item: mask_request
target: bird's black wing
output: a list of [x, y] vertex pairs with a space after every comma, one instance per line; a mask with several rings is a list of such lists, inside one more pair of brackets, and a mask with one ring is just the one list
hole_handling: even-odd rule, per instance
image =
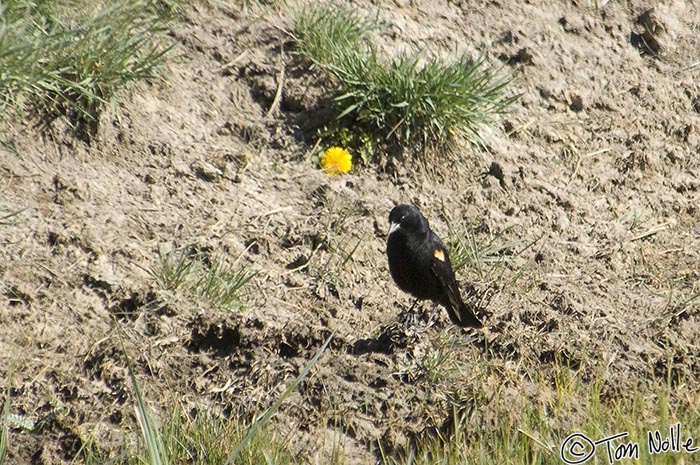
[[439, 239], [435, 238], [438, 240], [433, 241], [433, 259], [431, 269], [443, 289], [444, 299], [442, 303], [446, 308], [452, 322], [457, 325], [465, 327], [483, 327], [481, 323], [471, 308], [465, 304], [461, 297], [458, 284], [455, 277], [447, 250]]

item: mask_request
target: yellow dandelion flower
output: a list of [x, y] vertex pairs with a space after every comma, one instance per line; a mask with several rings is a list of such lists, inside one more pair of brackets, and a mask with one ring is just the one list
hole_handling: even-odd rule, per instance
[[349, 172], [352, 167], [352, 155], [346, 150], [339, 147], [329, 147], [322, 157], [320, 162], [323, 169], [326, 173], [333, 175], [341, 174]]

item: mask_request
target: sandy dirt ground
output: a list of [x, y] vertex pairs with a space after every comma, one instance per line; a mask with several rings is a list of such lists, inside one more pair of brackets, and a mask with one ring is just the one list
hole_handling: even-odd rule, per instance
[[[24, 209], [16, 225], [0, 225], [0, 388], [11, 393], [11, 413], [45, 424], [38, 433], [12, 427], [9, 463], [53, 464], [71, 460], [90, 435], [104, 448], [123, 446], [125, 429], [135, 431], [134, 402], [122, 345], [132, 360], [146, 397], [155, 410], [178, 404], [233, 415], [249, 415], [272, 402], [333, 331], [337, 333], [328, 351], [276, 417], [276, 426], [294, 435], [293, 445], [312, 462], [321, 461], [331, 442], [341, 439], [348, 463], [373, 463], [380, 443], [386, 452], [405, 448], [411, 437], [448, 419], [455, 400], [476, 402], [486, 423], [496, 390], [501, 402], [535, 402], [550, 386], [541, 382], [557, 362], [604, 379], [603, 395], [622, 392], [669, 373], [691, 384], [700, 381], [700, 193], [700, 5], [690, 1], [545, 1], [499, 2], [360, 1], [387, 25], [375, 35], [384, 55], [419, 51], [448, 60], [466, 52], [515, 73], [510, 92], [523, 94], [488, 137], [485, 150], [457, 146], [462, 163], [426, 169], [410, 162], [363, 166], [344, 176], [331, 177], [320, 171], [312, 150], [331, 95], [319, 71], [304, 64], [294, 52], [288, 12], [275, 6], [195, 5], [187, 8], [171, 33], [179, 43], [162, 82], [138, 84], [116, 109], [103, 114], [95, 139], [86, 144], [59, 123], [41, 133], [32, 122], [4, 122], [0, 166], [0, 207], [7, 212]], [[409, 315], [410, 298], [392, 284], [384, 255], [388, 211], [399, 201], [419, 204], [438, 233], [446, 237], [449, 225], [471, 225], [477, 243], [503, 246], [498, 279], [462, 267], [458, 279], [493, 291], [483, 332], [462, 332], [450, 326], [445, 313], [426, 306]], [[161, 290], [150, 273], [162, 252], [183, 247], [246, 266], [257, 274], [245, 289], [245, 308], [239, 312], [218, 309], [185, 295]], [[429, 362], [447, 341], [461, 368], [449, 390], [430, 378]], [[285, 70], [281, 102], [273, 107], [282, 66]], [[503, 171], [502, 179], [486, 174], [494, 163]]]

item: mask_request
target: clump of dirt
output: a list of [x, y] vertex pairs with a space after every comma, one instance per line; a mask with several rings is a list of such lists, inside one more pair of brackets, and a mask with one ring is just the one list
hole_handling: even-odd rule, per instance
[[[336, 335], [327, 353], [280, 412], [277, 422], [295, 433], [311, 452], [328, 430], [342, 431], [348, 463], [367, 463], [379, 450], [401, 451], [428, 428], [440, 428], [457, 400], [466, 409], [478, 401], [485, 423], [489, 417], [488, 390], [498, 386], [514, 398], [548, 387], [533, 385], [528, 373], [548, 370], [561, 360], [591, 375], [605, 369], [604, 392], [623, 392], [642, 380], [666, 376], [698, 383], [700, 330], [697, 299], [700, 264], [699, 196], [700, 103], [698, 8], [693, 2], [632, 3], [493, 3], [476, 9], [464, 2], [380, 2], [379, 11], [388, 31], [377, 36], [387, 54], [411, 49], [446, 58], [470, 53], [512, 70], [517, 77], [511, 90], [523, 95], [489, 138], [485, 151], [461, 146], [464, 162], [458, 166], [404, 166], [390, 176], [369, 165], [341, 178], [322, 174], [310, 154], [330, 96], [313, 67], [302, 68], [286, 33], [289, 16], [270, 7], [244, 13], [234, 5], [189, 6], [172, 30], [180, 55], [167, 66], [167, 82], [140, 83], [115, 113], [104, 113], [94, 140], [86, 144], [57, 122], [39, 137], [32, 123], [6, 122], [0, 169], [3, 210], [23, 210], [16, 225], [1, 225], [0, 374], [14, 414], [41, 424], [31, 432], [13, 424], [8, 460], [19, 463], [57, 463], [71, 459], [92, 434], [105, 449], [122, 447], [124, 425], [133, 424], [133, 398], [124, 355], [129, 354], [149, 401], [163, 409], [178, 401], [191, 407], [247, 415], [272, 402], [334, 330]], [[416, 202], [443, 236], [450, 218], [476, 224], [477, 240], [532, 244], [509, 257], [482, 333], [463, 333], [449, 327], [446, 315], [427, 306], [408, 313], [411, 301], [391, 283], [383, 253], [388, 211], [397, 202]], [[243, 312], [233, 313], [158, 289], [149, 270], [158, 265], [158, 252], [185, 246], [219, 253], [256, 271]], [[436, 388], [434, 359], [439, 347], [449, 347], [462, 369], [450, 389]], [[505, 380], [494, 375], [502, 365], [517, 375]], [[459, 276], [465, 284], [478, 276], [466, 269]]]

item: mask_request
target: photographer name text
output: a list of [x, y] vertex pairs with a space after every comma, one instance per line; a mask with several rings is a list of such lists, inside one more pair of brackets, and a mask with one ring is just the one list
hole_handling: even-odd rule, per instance
[[[560, 456], [563, 462], [568, 465], [578, 465], [586, 463], [600, 450], [604, 451], [608, 464], [612, 465], [625, 459], [639, 459], [640, 453], [640, 444], [636, 442], [623, 440], [630, 435], [627, 431], [595, 440], [582, 433], [574, 433], [568, 436], [563, 442], [560, 449]], [[647, 432], [646, 451], [649, 455], [673, 453], [693, 454], [700, 449], [700, 444], [697, 444], [692, 436], [684, 435], [682, 424], [677, 423], [669, 427], [667, 431], [657, 430]]]

